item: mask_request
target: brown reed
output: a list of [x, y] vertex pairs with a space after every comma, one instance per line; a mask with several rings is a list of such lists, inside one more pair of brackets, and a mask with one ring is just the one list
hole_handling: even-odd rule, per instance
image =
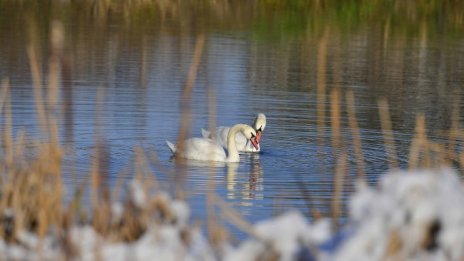
[[321, 212], [317, 209], [316, 208], [313, 203], [313, 198], [310, 191], [304, 186], [304, 184], [303, 179], [299, 176], [297, 176], [298, 180], [296, 182], [299, 188], [300, 193], [302, 194], [304, 199], [306, 203], [306, 207], [311, 217], [315, 220], [321, 219], [323, 216]]
[[331, 108], [331, 118], [332, 140], [332, 146], [334, 154], [334, 158], [335, 158], [339, 155], [337, 155], [339, 149], [341, 145], [340, 124], [340, 91], [337, 89], [333, 89], [331, 92], [330, 106]]
[[337, 159], [337, 163], [335, 171], [333, 191], [332, 195], [331, 210], [331, 217], [333, 226], [336, 230], [339, 226], [339, 219], [342, 213], [341, 205], [342, 201], [343, 188], [345, 184], [345, 178], [347, 171], [347, 158], [348, 156], [346, 152], [343, 152]]
[[253, 228], [251, 224], [246, 221], [237, 211], [226, 203], [226, 202], [213, 192], [211, 192], [215, 205], [216, 205], [220, 208], [220, 212], [219, 212], [224, 218], [232, 223], [238, 228], [242, 231], [256, 238], [260, 237], [255, 233]]
[[[214, 171], [214, 167], [210, 161], [208, 168], [208, 192], [206, 196], [207, 216], [208, 237], [210, 241], [218, 245], [226, 236], [223, 230], [220, 226], [217, 218], [215, 212], [214, 205], [215, 199], [213, 194], [215, 190]], [[209, 85], [207, 94], [208, 98], [208, 128], [210, 131], [213, 138], [215, 136], [216, 124], [216, 99], [214, 91]], [[210, 157], [214, 156], [210, 152]]]
[[380, 99], [378, 102], [378, 106], [380, 117], [382, 131], [384, 139], [384, 142], [386, 150], [390, 169], [394, 169], [398, 168], [397, 157], [394, 138], [393, 135], [390, 115], [388, 103], [386, 99]]
[[326, 75], [327, 66], [326, 62], [327, 58], [327, 47], [328, 29], [326, 29], [322, 37], [319, 42], [318, 47], [318, 53], [317, 62], [318, 60], [317, 69], [317, 124], [318, 142], [319, 146], [324, 146], [325, 125], [326, 95]]
[[346, 93], [347, 112], [348, 112], [349, 125], [351, 132], [353, 148], [356, 160], [357, 172], [357, 177], [360, 181], [365, 179], [365, 174], [364, 170], [365, 168], [364, 159], [362, 151], [362, 145], [360, 132], [356, 117], [355, 106], [355, 102], [354, 95], [352, 91]]
[[[460, 161], [455, 159], [457, 158], [455, 148], [456, 150], [456, 141], [458, 138], [460, 130], [459, 127], [460, 105], [460, 93], [458, 92], [457, 91], [453, 97], [453, 99], [451, 117], [451, 125], [448, 136], [447, 153], [446, 161]], [[449, 162], [446, 163], [449, 164]]]
[[[418, 114], [416, 117], [415, 135], [411, 144], [410, 152], [409, 157], [409, 168], [413, 169], [420, 167], [430, 167], [430, 160], [428, 156], [426, 132], [425, 129], [425, 118], [423, 114]], [[421, 162], [421, 151], [425, 156], [425, 160]]]
[[[26, 230], [36, 233], [41, 239], [54, 230], [67, 256], [71, 257], [77, 255], [70, 242], [68, 229], [76, 222], [88, 222], [83, 211], [82, 200], [83, 191], [87, 185], [83, 184], [76, 189], [74, 198], [66, 208], [62, 200], [65, 196], [64, 186], [61, 178], [62, 172], [62, 151], [58, 139], [58, 128], [57, 117], [59, 88], [60, 46], [62, 40], [54, 38], [60, 38], [61, 27], [58, 22], [52, 25], [52, 51], [49, 61], [47, 81], [42, 81], [37, 56], [35, 52], [36, 48], [28, 46], [28, 53], [35, 96], [35, 103], [41, 129], [45, 142], [35, 140], [29, 151], [34, 150], [33, 156], [24, 154], [27, 142], [24, 130], [19, 131], [16, 140], [13, 140], [12, 129], [12, 116], [10, 100], [8, 96], [9, 85], [8, 80], [3, 80], [0, 101], [0, 112], [5, 118], [2, 139], [2, 150], [5, 156], [0, 161], [0, 167], [2, 171], [0, 187], [1, 192], [0, 203], [0, 214], [2, 218], [0, 225], [0, 237], [9, 242], [18, 242], [18, 231]], [[92, 169], [90, 189], [92, 193], [92, 212], [91, 223], [94, 229], [110, 240], [130, 242], [138, 238], [145, 232], [150, 217], [156, 216], [161, 217], [158, 222], [174, 222], [174, 217], [170, 212], [169, 203], [161, 197], [150, 197], [146, 206], [137, 206], [126, 196], [123, 215], [119, 221], [113, 223], [112, 203], [114, 197], [119, 198], [120, 184], [113, 192], [113, 198], [105, 184], [104, 179], [108, 172], [108, 151], [98, 132], [96, 138], [96, 150]], [[149, 170], [147, 157], [141, 148], [136, 148], [136, 177], [143, 185], [145, 193], [154, 189], [159, 190], [159, 184]], [[42, 86], [42, 82], [47, 82], [45, 90]], [[45, 92], [48, 99], [43, 99]], [[99, 121], [97, 112], [96, 125]], [[40, 247], [41, 241], [38, 248], [40, 258]], [[103, 97], [101, 92], [98, 96]]]
[[37, 113], [38, 113], [39, 123], [41, 127], [43, 137], [48, 137], [48, 125], [47, 121], [46, 112], [43, 100], [42, 86], [41, 73], [35, 50], [30, 44], [27, 49], [27, 50], [32, 78], [34, 91], [35, 104]]
[[[0, 208], [0, 213], [4, 218], [8, 217], [9, 226], [4, 223], [0, 226], [0, 234], [7, 240], [16, 241], [17, 232], [24, 229], [30, 230], [37, 233], [42, 239], [46, 233], [52, 224], [60, 224], [62, 220], [62, 205], [61, 198], [63, 191], [59, 174], [61, 169], [61, 155], [59, 147], [53, 140], [47, 143], [36, 143], [37, 160], [24, 159], [25, 133], [21, 131], [16, 141], [13, 143], [12, 130], [12, 115], [10, 101], [8, 97], [8, 81], [3, 81], [1, 100], [5, 118], [4, 133], [2, 141], [5, 155], [0, 164], [3, 170], [1, 187], [2, 193]], [[36, 63], [34, 50], [29, 47], [30, 62], [33, 74], [36, 84], [41, 82]], [[39, 115], [43, 129], [48, 129], [45, 123], [47, 115], [43, 102], [40, 98], [36, 98]], [[35, 86], [36, 93], [42, 92], [40, 86]], [[52, 113], [55, 108], [51, 107], [48, 114]]]
[[195, 81], [197, 76], [197, 73], [203, 51], [205, 39], [204, 35], [199, 35], [197, 38], [193, 58], [190, 67], [186, 83], [185, 83], [181, 99], [180, 98], [181, 115], [179, 125], [179, 130], [177, 139], [176, 150], [180, 152], [184, 151], [184, 141], [187, 136], [190, 124], [191, 111], [190, 104], [193, 87]]

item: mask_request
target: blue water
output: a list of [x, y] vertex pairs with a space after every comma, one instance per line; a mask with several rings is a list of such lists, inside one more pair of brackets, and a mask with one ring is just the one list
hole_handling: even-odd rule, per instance
[[[418, 50], [415, 42], [402, 46], [400, 50], [386, 48], [386, 52], [405, 54], [408, 67], [393, 66], [395, 60], [386, 56], [381, 59], [387, 66], [374, 66], [370, 52], [365, 50], [367, 43], [354, 34], [341, 44], [332, 43], [328, 47], [328, 65], [323, 74], [326, 80], [324, 108], [324, 127], [318, 132], [318, 78], [317, 41], [289, 40], [278, 43], [257, 40], [243, 32], [211, 32], [206, 35], [206, 43], [191, 99], [190, 136], [201, 136], [200, 129], [208, 127], [208, 92], [215, 93], [214, 109], [216, 124], [229, 126], [238, 123], [251, 123], [256, 113], [261, 112], [267, 115], [267, 124], [261, 143], [262, 152], [258, 154], [243, 154], [238, 165], [214, 167], [196, 166], [177, 167], [164, 140], [176, 141], [181, 116], [180, 99], [188, 73], [194, 49], [195, 38], [183, 35], [159, 34], [136, 48], [125, 42], [115, 47], [108, 41], [108, 48], [100, 52], [76, 55], [73, 62], [71, 120], [64, 117], [64, 112], [58, 112], [62, 143], [67, 149], [64, 168], [65, 181], [70, 190], [77, 184], [87, 181], [95, 151], [98, 132], [108, 151], [108, 170], [106, 181], [111, 189], [125, 169], [130, 173], [122, 178], [129, 180], [134, 177], [134, 148], [141, 147], [149, 157], [152, 174], [161, 184], [174, 195], [176, 190], [182, 191], [192, 207], [193, 219], [202, 220], [206, 219], [206, 196], [211, 190], [227, 202], [250, 223], [273, 216], [290, 209], [298, 209], [310, 217], [310, 208], [315, 208], [324, 215], [329, 215], [333, 191], [333, 176], [336, 160], [343, 151], [348, 151], [349, 159], [343, 204], [346, 211], [346, 199], [352, 191], [356, 173], [350, 131], [344, 101], [341, 110], [341, 148], [332, 148], [329, 98], [331, 89], [336, 87], [343, 91], [353, 90], [355, 95], [368, 183], [374, 183], [388, 168], [376, 100], [383, 96], [390, 100], [394, 133], [400, 166], [406, 167], [409, 147], [417, 112], [425, 112], [431, 138], [440, 139], [440, 131], [449, 127], [450, 101], [456, 86], [462, 86], [462, 79], [450, 82], [450, 78], [459, 72], [464, 76], [464, 64], [457, 62], [458, 57], [444, 54], [446, 61], [457, 66], [440, 68], [441, 60], [431, 54], [437, 50], [425, 48]], [[1, 58], [7, 54], [0, 49], [0, 73], [2, 77], [10, 76], [15, 136], [21, 128], [32, 138], [40, 137], [27, 58], [14, 65]], [[463, 45], [452, 45], [446, 52], [463, 51]], [[439, 74], [422, 74], [437, 69]], [[61, 89], [61, 105], [66, 102]], [[337, 50], [338, 57], [331, 56], [332, 50]], [[66, 129], [72, 133], [67, 138]], [[211, 178], [213, 186], [207, 184]]]

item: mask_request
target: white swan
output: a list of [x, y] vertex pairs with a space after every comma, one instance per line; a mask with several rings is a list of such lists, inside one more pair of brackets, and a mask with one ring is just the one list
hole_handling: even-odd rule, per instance
[[250, 126], [243, 124], [237, 124], [232, 127], [228, 133], [227, 138], [227, 154], [223, 147], [214, 141], [208, 138], [191, 138], [184, 141], [184, 146], [183, 151], [177, 151], [177, 146], [168, 141], [165, 141], [173, 153], [183, 158], [196, 160], [207, 161], [232, 162], [239, 162], [240, 160], [235, 140], [238, 133], [242, 133], [247, 140], [250, 140], [250, 142], [255, 148], [259, 148], [256, 131]]
[[[252, 126], [253, 126], [256, 132], [256, 139], [258, 144], [258, 148], [255, 148], [251, 143], [249, 139], [246, 139], [240, 132], [236, 136], [236, 142], [238, 151], [243, 152], [259, 152], [260, 148], [259, 144], [261, 140], [262, 132], [266, 126], [266, 116], [262, 113], [258, 113], [255, 118]], [[219, 144], [225, 148], [227, 148], [227, 138], [230, 127], [221, 126], [216, 129], [214, 138], [209, 130], [201, 129], [202, 135], [205, 138], [210, 138], [214, 140]]]

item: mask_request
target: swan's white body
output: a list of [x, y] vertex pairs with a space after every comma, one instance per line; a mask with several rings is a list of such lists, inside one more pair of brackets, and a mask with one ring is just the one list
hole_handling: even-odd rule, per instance
[[177, 146], [166, 140], [167, 144], [173, 153], [180, 157], [188, 159], [204, 161], [234, 162], [239, 162], [240, 160], [235, 140], [238, 133], [241, 133], [245, 139], [251, 140], [252, 145], [258, 147], [256, 132], [252, 127], [244, 124], [236, 124], [228, 131], [227, 140], [227, 153], [224, 148], [213, 140], [208, 138], [191, 138], [184, 141], [184, 147], [182, 151], [177, 151]]
[[[261, 139], [261, 133], [264, 129], [266, 125], [266, 116], [262, 113], [258, 113], [253, 122], [253, 127], [257, 133], [258, 148], [255, 148], [249, 139], [248, 139], [239, 132], [236, 136], [236, 145], [239, 152], [260, 152], [260, 147], [259, 143]], [[217, 127], [213, 138], [211, 132], [201, 128], [202, 136], [205, 138], [209, 138], [213, 140], [220, 145], [225, 148], [227, 148], [227, 137], [230, 130], [230, 127], [221, 126]]]

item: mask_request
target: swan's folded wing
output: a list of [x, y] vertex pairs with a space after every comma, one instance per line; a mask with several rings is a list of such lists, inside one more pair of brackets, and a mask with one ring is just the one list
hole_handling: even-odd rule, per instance
[[226, 154], [223, 148], [216, 143], [210, 139], [200, 138], [192, 138], [186, 141], [184, 154], [186, 158], [194, 159], [199, 160], [207, 160], [224, 161], [226, 157]]

